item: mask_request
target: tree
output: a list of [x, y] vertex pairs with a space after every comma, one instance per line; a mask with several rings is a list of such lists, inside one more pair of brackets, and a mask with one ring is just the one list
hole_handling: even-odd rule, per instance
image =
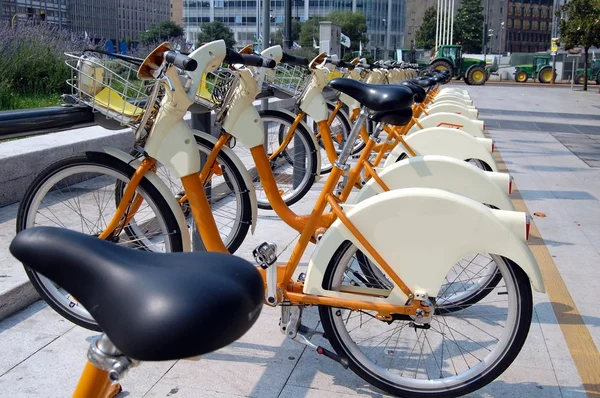
[[179, 37], [183, 36], [184, 32], [183, 27], [182, 27], [171, 21], [163, 21], [156, 25], [150, 26], [147, 31], [142, 34], [139, 40], [146, 43], [154, 43], [160, 41], [166, 41], [170, 39]]
[[319, 44], [319, 25], [321, 21], [330, 21], [336, 25], [340, 26], [342, 33], [349, 37], [352, 45], [348, 51], [358, 51], [361, 41], [364, 47], [368, 41], [366, 19], [363, 13], [355, 13], [348, 11], [344, 12], [334, 11], [325, 17], [319, 16], [313, 16], [301, 25], [299, 36], [299, 44], [303, 46], [312, 46], [314, 40]]
[[362, 42], [363, 46], [368, 42], [366, 18], [364, 14], [358, 12], [344, 11], [346, 12], [334, 11], [327, 16], [327, 20], [328, 20], [341, 27], [342, 33], [349, 37], [351, 43], [350, 50], [355, 51], [359, 51], [360, 42]]
[[299, 35], [299, 44], [303, 47], [313, 47], [313, 39], [319, 44], [319, 23], [326, 18], [318, 16], [313, 16], [301, 24]]
[[[303, 24], [299, 21], [294, 19], [293, 21], [292, 19], [292, 41], [298, 42], [302, 25]], [[283, 27], [281, 27], [275, 34], [274, 43], [276, 44], [283, 45]]]
[[199, 47], [202, 43], [209, 42], [221, 39], [225, 41], [227, 47], [232, 48], [236, 43], [233, 32], [230, 28], [225, 25], [220, 21], [215, 21], [207, 23], [201, 25], [201, 31], [197, 37], [196, 47]]
[[455, 42], [460, 42], [463, 47], [463, 52], [468, 53], [482, 53], [483, 25], [484, 21], [483, 10], [480, 0], [463, 0], [454, 20], [454, 32]]
[[[582, 46], [584, 50], [584, 85], [583, 90], [587, 91], [588, 61], [588, 56], [589, 48], [593, 46], [600, 48], [600, 0], [571, 0], [562, 6], [557, 15], [560, 19], [559, 25], [560, 39], [564, 44], [566, 49], [570, 49], [576, 46]], [[566, 18], [560, 18], [562, 13], [566, 14]]]
[[415, 36], [416, 43], [415, 43], [418, 48], [431, 49], [435, 46], [436, 24], [437, 20], [437, 9], [434, 5], [425, 10], [422, 23]]

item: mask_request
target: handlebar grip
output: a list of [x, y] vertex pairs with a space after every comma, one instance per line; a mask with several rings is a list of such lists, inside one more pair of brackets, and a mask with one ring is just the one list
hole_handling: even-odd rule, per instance
[[260, 67], [273, 68], [276, 66], [276, 62], [272, 59], [258, 55], [252, 54], [241, 54], [231, 49], [227, 49], [225, 61], [230, 64], [242, 64], [247, 66]]
[[346, 68], [350, 70], [353, 70], [355, 67], [355, 65], [350, 62], [345, 62], [347, 61], [340, 60], [337, 66], [340, 67]]
[[292, 55], [284, 52], [281, 61], [283, 63], [291, 64], [299, 66], [303, 66], [308, 67], [310, 61], [306, 58]]
[[183, 70], [193, 72], [191, 71], [195, 71], [198, 65], [196, 60], [195, 60], [175, 51], [167, 51], [164, 55], [164, 59], [168, 62]]

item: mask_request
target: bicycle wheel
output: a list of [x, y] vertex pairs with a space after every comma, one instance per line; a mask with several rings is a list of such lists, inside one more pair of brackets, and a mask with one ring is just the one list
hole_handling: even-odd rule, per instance
[[[303, 125], [299, 123], [292, 138], [282, 151], [271, 162], [271, 168], [282, 198], [288, 206], [297, 202], [303, 198], [313, 185], [317, 174], [318, 161], [317, 160], [318, 152], [310, 133]], [[269, 156], [277, 150], [283, 141], [283, 132], [288, 133], [294, 121], [294, 117], [286, 113], [275, 110], [259, 111], [264, 126], [267, 138], [266, 146]], [[254, 172], [253, 179], [259, 208], [268, 210], [272, 209], [261, 184], [259, 176]]]
[[[491, 167], [485, 162], [481, 160], [477, 159], [466, 159], [465, 161], [485, 171], [493, 171]], [[402, 153], [398, 158], [396, 162], [403, 160], [409, 156], [405, 153]]]
[[[478, 302], [487, 296], [498, 284], [502, 278], [497, 264], [505, 262], [502, 257], [491, 254], [476, 253], [478, 254], [467, 256], [457, 262], [446, 276], [444, 283], [441, 287], [436, 300], [436, 312], [441, 313], [448, 313], [462, 310]], [[358, 250], [356, 257], [365, 286], [382, 289], [392, 289], [393, 285], [386, 275], [362, 253]]]
[[[112, 218], [117, 206], [114, 190], [120, 183], [127, 184], [135, 172], [135, 168], [104, 153], [88, 152], [83, 155], [68, 158], [51, 165], [39, 174], [29, 187], [19, 207], [17, 218], [17, 232], [30, 227], [46, 225], [65, 228], [96, 236], [103, 232], [107, 224]], [[171, 252], [183, 250], [182, 238], [178, 223], [166, 201], [147, 178], [143, 178], [135, 193], [144, 200], [130, 222], [143, 227], [146, 233], [132, 240], [125, 232], [115, 234], [108, 239], [118, 244], [156, 252]], [[86, 309], [65, 291], [43, 276], [25, 267], [27, 275], [38, 292], [47, 303], [62, 316], [82, 327], [93, 330], [100, 330]]]
[[[319, 310], [325, 333], [338, 355], [348, 360], [350, 368], [364, 380], [389, 393], [405, 397], [452, 397], [470, 393], [491, 382], [509, 367], [523, 346], [529, 330], [532, 314], [532, 295], [528, 277], [518, 266], [506, 259], [497, 264], [503, 282], [494, 287], [495, 294], [458, 312], [438, 313], [436, 299], [432, 298], [434, 309], [429, 328], [416, 328], [409, 317], [396, 316], [393, 321], [385, 322], [377, 320], [373, 311], [355, 311], [321, 306]], [[328, 290], [338, 290], [345, 285], [361, 286], [360, 279], [355, 276], [362, 271], [356, 263], [357, 248], [346, 240], [331, 259], [322, 284]]]
[[[220, 151], [213, 166], [213, 173], [206, 185], [205, 191], [222, 240], [230, 253], [234, 253], [243, 242], [252, 223], [252, 206], [250, 196], [250, 190], [235, 163], [225, 151]], [[166, 184], [176, 198], [182, 199], [185, 193], [180, 179], [171, 173], [168, 168], [158, 163], [156, 173]], [[214, 147], [213, 142], [201, 136], [195, 136], [197, 145], [202, 159], [206, 159]], [[187, 201], [181, 201], [181, 208], [186, 217], [188, 226], [192, 225], [193, 217]], [[125, 231], [134, 239], [142, 232], [136, 227], [135, 223], [131, 223]], [[119, 202], [124, 189], [116, 190], [117, 198]]]

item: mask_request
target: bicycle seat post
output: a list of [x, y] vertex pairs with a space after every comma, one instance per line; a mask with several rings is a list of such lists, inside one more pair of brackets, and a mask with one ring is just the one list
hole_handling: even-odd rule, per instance
[[353, 126], [351, 131], [337, 160], [335, 162], [336, 167], [343, 170], [350, 156], [356, 140], [368, 116], [367, 108], [363, 106], [355, 123]]
[[130, 368], [137, 365], [137, 361], [129, 359], [118, 350], [105, 334], [103, 334], [98, 337], [93, 339], [88, 350], [87, 356], [89, 361], [97, 368], [108, 372], [108, 377], [111, 382], [116, 382], [124, 377]]

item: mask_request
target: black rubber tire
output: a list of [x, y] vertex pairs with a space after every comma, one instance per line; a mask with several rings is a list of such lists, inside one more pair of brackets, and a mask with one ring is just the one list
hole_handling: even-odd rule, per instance
[[[550, 66], [546, 66], [541, 69], [538, 74], [538, 79], [541, 83], [548, 84], [550, 83], [552, 79], [550, 77], [550, 80], [546, 79], [543, 78], [543, 75], [546, 70], [551, 69], [551, 67]], [[553, 72], [554, 76], [555, 79], [556, 77], [556, 72]]]
[[[331, 307], [319, 306], [319, 312], [324, 331], [330, 344], [338, 355], [349, 364], [349, 368], [362, 379], [386, 392], [396, 396], [407, 397], [455, 397], [465, 395], [475, 391], [490, 383], [502, 374], [512, 363], [516, 358], [525, 342], [530, 328], [533, 311], [533, 300], [530, 282], [526, 273], [512, 261], [505, 259], [509, 271], [515, 280], [518, 300], [520, 304], [519, 312], [517, 316], [518, 322], [513, 338], [512, 343], [508, 348], [501, 359], [485, 373], [479, 375], [468, 382], [451, 390], [447, 389], [426, 392], [409, 390], [383, 379], [367, 370], [353, 355], [347, 348], [340, 337], [340, 333], [336, 328]], [[345, 240], [334, 254], [328, 266], [323, 279], [323, 288], [331, 291], [336, 266], [344, 254], [351, 246], [351, 242]]]
[[[487, 75], [484, 67], [480, 66], [474, 66], [470, 68], [469, 69], [467, 75], [466, 77], [465, 75], [465, 82], [467, 82], [467, 80], [469, 85], [479, 86], [484, 85], [487, 80]], [[483, 79], [479, 80], [474, 79], [474, 77], [478, 72], [482, 74], [483, 75]]]
[[584, 83], [584, 74], [580, 74], [582, 73], [578, 74], [577, 74], [574, 80], [574, 83], [579, 85]]
[[[285, 200], [286, 205], [290, 206], [296, 203], [303, 198], [314, 184], [317, 174], [317, 156], [320, 156], [318, 148], [314, 144], [314, 136], [301, 124], [299, 124], [294, 133], [304, 136], [307, 147], [308, 145], [307, 156], [312, 157], [311, 166], [311, 170], [308, 170], [309, 176], [308, 180], [296, 194]], [[259, 111], [259, 116], [268, 116], [272, 118], [280, 118], [291, 125], [294, 121], [294, 117], [287, 113], [276, 110], [263, 110]], [[259, 201], [257, 206], [261, 209], [266, 210], [272, 210], [271, 206]], [[289, 163], [293, 165], [289, 156], [285, 154], [285, 149], [284, 152], [284, 156]], [[279, 134], [284, 134], [281, 130]]]
[[[49, 166], [40, 173], [29, 186], [19, 206], [16, 223], [16, 229], [17, 233], [26, 228], [27, 221], [26, 217], [36, 193], [41, 185], [55, 174], [71, 167], [83, 165], [91, 165], [104, 167], [113, 170], [130, 179], [136, 171], [134, 167], [105, 153], [97, 152], [87, 152], [84, 154], [64, 159]], [[154, 203], [164, 219], [166, 226], [171, 233], [171, 248], [167, 251], [176, 252], [184, 251], [181, 233], [177, 220], [164, 198], [148, 179], [144, 177], [141, 181], [139, 186]], [[50, 295], [40, 281], [39, 274], [28, 267], [24, 267], [28, 277], [40, 296], [59, 314], [73, 323], [90, 330], [101, 331], [96, 323], [92, 323], [68, 311]]]
[[[528, 78], [528, 77], [527, 73], [523, 71], [520, 71], [515, 74], [515, 82], [522, 83], [523, 83], [527, 82]], [[521, 79], [523, 80], [520, 80]]]

